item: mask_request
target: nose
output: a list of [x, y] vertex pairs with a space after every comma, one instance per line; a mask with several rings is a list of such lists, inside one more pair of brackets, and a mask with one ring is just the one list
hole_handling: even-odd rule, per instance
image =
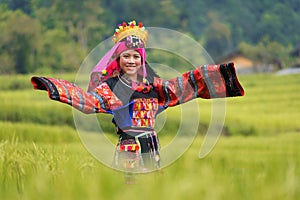
[[134, 63], [135, 61], [134, 62], [134, 58], [135, 57], [131, 56], [128, 58], [128, 63]]

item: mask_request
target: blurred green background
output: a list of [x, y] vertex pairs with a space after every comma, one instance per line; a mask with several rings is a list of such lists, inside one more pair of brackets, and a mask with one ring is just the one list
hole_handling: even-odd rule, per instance
[[[236, 0], [216, 1], [189, 1], [172, 0], [152, 1], [114, 0], [90, 1], [0, 0], [0, 106], [0, 199], [118, 199], [122, 198], [137, 199], [272, 199], [300, 199], [300, 139], [299, 106], [300, 74], [280, 75], [281, 70], [296, 69], [299, 64], [298, 44], [300, 43], [299, 12], [300, 8], [297, 1], [273, 1], [269, 0], [244, 2]], [[133, 19], [143, 22], [147, 26], [165, 27], [183, 32], [202, 44], [215, 61], [224, 59], [229, 55], [237, 55], [250, 60], [255, 70], [245, 73], [238, 71], [238, 77], [245, 90], [245, 96], [226, 99], [226, 117], [221, 136], [210, 154], [201, 160], [198, 155], [210, 122], [211, 110], [211, 100], [195, 99], [199, 105], [201, 119], [199, 128], [191, 146], [176, 162], [158, 172], [136, 176], [136, 184], [126, 186], [124, 174], [113, 170], [97, 161], [84, 147], [75, 128], [71, 107], [49, 100], [45, 91], [34, 91], [29, 78], [37, 74], [74, 81], [82, 60], [98, 43], [112, 35], [116, 24]], [[169, 122], [160, 133], [162, 147], [173, 139], [178, 127], [179, 108], [167, 109]], [[115, 143], [117, 138], [111, 125], [109, 115], [99, 114], [98, 118], [107, 136]], [[161, 54], [161, 60], [165, 60], [168, 65], [180, 68], [182, 63], [175, 59], [169, 59], [168, 55]], [[267, 71], [256, 69], [267, 66], [273, 66]], [[149, 58], [153, 62], [157, 61], [149, 53]]]

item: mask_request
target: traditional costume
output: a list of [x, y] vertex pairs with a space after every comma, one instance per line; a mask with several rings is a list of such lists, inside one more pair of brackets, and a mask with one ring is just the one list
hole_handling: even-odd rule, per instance
[[[47, 90], [49, 95], [50, 99], [66, 103], [85, 113], [107, 113], [113, 115], [113, 122], [120, 137], [116, 147], [114, 162], [114, 167], [122, 170], [140, 172], [151, 170], [159, 168], [160, 159], [159, 150], [159, 141], [154, 128], [156, 116], [167, 108], [181, 104], [196, 98], [206, 98], [204, 99], [231, 97], [244, 95], [244, 91], [237, 78], [235, 69], [233, 63], [214, 65], [204, 65], [182, 74], [181, 76], [167, 80], [161, 79], [152, 69], [147, 63], [145, 47], [148, 34], [142, 23], [137, 24], [133, 20], [132, 22], [120, 24], [113, 37], [115, 44], [97, 64], [91, 74], [90, 82], [87, 91], [65, 80], [43, 77], [32, 77], [31, 81], [35, 89]], [[143, 62], [138, 75], [139, 81], [134, 83], [122, 73], [119, 66], [118, 61], [120, 54], [127, 49], [135, 49], [141, 56]]]

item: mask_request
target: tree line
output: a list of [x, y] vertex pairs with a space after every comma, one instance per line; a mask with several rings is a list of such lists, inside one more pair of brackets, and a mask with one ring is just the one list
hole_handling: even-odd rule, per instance
[[300, 28], [298, 24], [300, 20], [300, 8], [297, 4], [297, 1], [287, 0], [283, 2], [278, 0], [255, 0], [251, 1], [233, 0], [205, 0], [201, 1], [185, 0], [159, 0], [155, 1], [141, 0], [84, 0], [0, 0], [0, 65], [0, 74], [43, 72], [72, 72], [78, 68], [86, 55], [99, 43], [113, 34], [116, 24], [134, 19], [143, 22], [145, 26], [170, 28], [188, 34], [203, 45], [210, 55], [216, 59], [221, 57], [232, 51], [237, 50], [254, 59], [263, 62], [279, 62], [287, 65], [293, 62], [288, 53], [300, 42]]

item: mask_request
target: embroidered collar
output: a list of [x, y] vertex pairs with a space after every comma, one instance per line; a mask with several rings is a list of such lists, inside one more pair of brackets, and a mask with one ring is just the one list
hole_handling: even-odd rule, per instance
[[143, 80], [143, 82], [136, 82], [131, 80], [130, 78], [123, 74], [120, 75], [122, 76], [118, 75], [118, 79], [120, 80], [122, 84], [133, 90], [138, 92], [149, 93], [151, 91], [152, 87], [152, 86], [148, 81], [147, 79]]

